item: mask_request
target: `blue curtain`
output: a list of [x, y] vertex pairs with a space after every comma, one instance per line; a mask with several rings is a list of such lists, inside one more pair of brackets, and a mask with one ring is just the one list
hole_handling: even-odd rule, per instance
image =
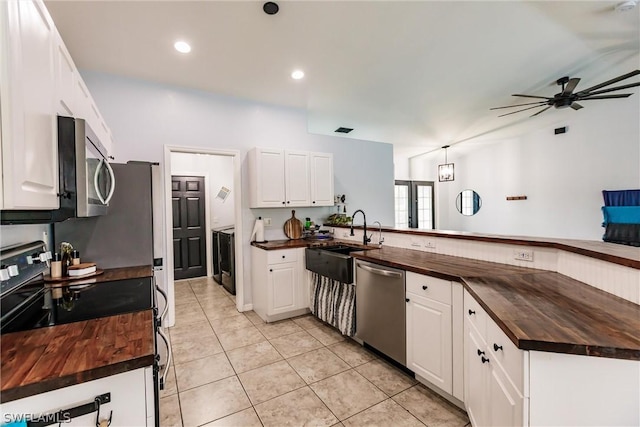
[[640, 206], [640, 189], [633, 190], [624, 190], [610, 191], [602, 190], [604, 201], [605, 206]]

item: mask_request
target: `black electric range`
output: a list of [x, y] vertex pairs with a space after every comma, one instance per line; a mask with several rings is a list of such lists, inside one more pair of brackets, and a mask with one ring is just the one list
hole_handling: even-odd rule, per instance
[[42, 275], [48, 269], [46, 248], [42, 242], [35, 242], [29, 244], [3, 249], [0, 255], [4, 272], [1, 283], [0, 308], [0, 330], [1, 334], [92, 319], [155, 308], [152, 277], [121, 280], [86, 284], [72, 284], [61, 286], [45, 283]]

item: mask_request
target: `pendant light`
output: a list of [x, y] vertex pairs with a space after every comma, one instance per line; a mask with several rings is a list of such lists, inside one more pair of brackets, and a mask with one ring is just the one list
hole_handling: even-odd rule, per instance
[[439, 182], [454, 181], [454, 163], [447, 163], [447, 149], [451, 146], [446, 145], [442, 147], [445, 151], [445, 163], [438, 165], [438, 176]]

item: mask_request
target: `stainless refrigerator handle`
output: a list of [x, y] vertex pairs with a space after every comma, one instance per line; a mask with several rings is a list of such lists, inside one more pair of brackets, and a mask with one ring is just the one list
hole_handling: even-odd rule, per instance
[[361, 268], [366, 271], [379, 275], [389, 277], [398, 277], [398, 278], [402, 277], [402, 273], [394, 271], [385, 270], [371, 267], [360, 263], [356, 263], [357, 267]]
[[164, 307], [162, 312], [159, 316], [158, 318], [162, 321], [164, 318], [168, 310], [168, 297], [166, 293], [156, 284], [154, 284], [156, 291], [158, 291], [163, 297], [165, 301], [165, 307]]
[[161, 377], [160, 386], [160, 390], [163, 390], [166, 382], [166, 378], [168, 374], [170, 365], [172, 360], [172, 350], [167, 338], [161, 329], [157, 329], [157, 334], [161, 337], [165, 344], [167, 349], [167, 361], [164, 370]]
[[108, 204], [113, 196], [115, 189], [116, 181], [115, 183], [115, 178], [113, 170], [108, 161], [105, 160], [104, 163], [107, 168], [108, 171], [110, 176], [110, 183], [111, 183], [109, 192], [104, 202], [104, 204]]

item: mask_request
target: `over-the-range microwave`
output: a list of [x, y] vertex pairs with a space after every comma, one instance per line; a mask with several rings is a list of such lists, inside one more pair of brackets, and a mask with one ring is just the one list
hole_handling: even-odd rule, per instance
[[115, 180], [112, 168], [109, 164], [108, 152], [85, 120], [77, 118], [59, 116], [57, 121], [58, 127], [58, 159], [60, 208], [55, 210], [3, 210], [0, 216], [1, 224], [26, 224], [59, 222], [69, 218], [78, 217], [89, 217], [107, 214], [108, 205], [115, 189]]

